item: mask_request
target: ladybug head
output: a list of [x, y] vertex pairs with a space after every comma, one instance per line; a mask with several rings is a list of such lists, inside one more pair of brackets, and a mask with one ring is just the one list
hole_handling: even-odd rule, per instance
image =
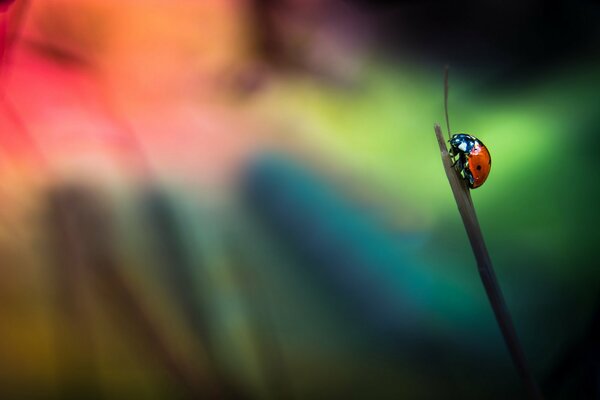
[[465, 134], [453, 134], [449, 142], [451, 147], [455, 152], [459, 152], [468, 153], [474, 146], [476, 139], [469, 135]]

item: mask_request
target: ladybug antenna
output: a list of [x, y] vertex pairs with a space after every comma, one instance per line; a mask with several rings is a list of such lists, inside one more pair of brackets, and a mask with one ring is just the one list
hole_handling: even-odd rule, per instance
[[449, 140], [451, 137], [451, 132], [449, 123], [448, 106], [448, 99], [449, 87], [448, 83], [449, 79], [449, 67], [447, 64], [444, 69], [444, 101], [445, 115], [448, 134]]

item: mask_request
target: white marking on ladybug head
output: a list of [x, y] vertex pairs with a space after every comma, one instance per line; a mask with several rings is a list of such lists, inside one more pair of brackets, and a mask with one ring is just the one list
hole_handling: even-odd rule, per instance
[[467, 143], [463, 141], [463, 142], [460, 143], [458, 147], [460, 151], [466, 152], [467, 148]]

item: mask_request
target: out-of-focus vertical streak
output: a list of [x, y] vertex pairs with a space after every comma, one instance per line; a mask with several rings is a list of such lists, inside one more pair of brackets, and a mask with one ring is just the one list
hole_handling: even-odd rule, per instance
[[113, 314], [120, 324], [131, 327], [134, 334], [142, 343], [145, 349], [155, 356], [179, 385], [182, 392], [194, 398], [204, 396], [215, 398], [219, 397], [218, 391], [205, 371], [195, 368], [184, 358], [175, 353], [152, 319], [150, 314], [135, 295], [129, 283], [119, 270], [114, 247], [110, 214], [104, 203], [97, 194], [88, 189], [76, 186], [57, 187], [51, 196], [51, 213], [56, 215], [55, 224], [61, 225], [63, 230], [69, 232], [66, 236], [73, 239], [66, 242], [68, 247], [61, 250], [78, 258], [77, 265], [81, 265], [85, 268], [81, 273], [87, 276], [92, 283], [92, 290], [99, 293], [103, 299], [111, 302]]
[[257, 270], [258, 265], [251, 261], [252, 255], [244, 249], [243, 240], [235, 229], [227, 231], [226, 242], [226, 248], [232, 261], [232, 273], [240, 290], [250, 322], [262, 371], [270, 398], [275, 399], [294, 399], [292, 386], [281, 343], [277, 334], [274, 318], [270, 307], [265, 288]]
[[[89, 305], [86, 298], [85, 271], [89, 266], [88, 254], [79, 232], [82, 227], [81, 220], [85, 218], [85, 210], [75, 207], [79, 194], [71, 189], [59, 187], [48, 194], [47, 232], [54, 258], [54, 266], [55, 285], [59, 318], [56, 322], [58, 372], [59, 376], [59, 395], [66, 397], [77, 394], [92, 397], [99, 394], [100, 384], [97, 380], [97, 372], [94, 357], [94, 348], [93, 329], [91, 325]], [[67, 324], [66, 329], [62, 327], [63, 318]]]
[[277, 34], [277, 29], [274, 23], [273, 12], [277, 2], [273, 0], [250, 0], [248, 3], [250, 17], [253, 21], [253, 25], [255, 37], [255, 50], [262, 61], [276, 65], [281, 63], [283, 55], [281, 51], [280, 35]]
[[[215, 339], [211, 333], [209, 316], [212, 300], [211, 292], [205, 290], [209, 285], [205, 282], [201, 282], [200, 291], [195, 283], [195, 274], [205, 271], [205, 266], [194, 264], [185, 247], [187, 241], [182, 232], [181, 227], [177, 220], [173, 207], [165, 193], [159, 188], [153, 186], [145, 188], [141, 195], [142, 208], [147, 221], [152, 227], [150, 234], [152, 243], [159, 261], [169, 291], [186, 318], [186, 322], [196, 339], [201, 350], [207, 356], [208, 366], [214, 373], [217, 384], [224, 398], [240, 399], [245, 398], [233, 379], [225, 372], [215, 353], [216, 346]], [[194, 269], [202, 270], [195, 273]]]

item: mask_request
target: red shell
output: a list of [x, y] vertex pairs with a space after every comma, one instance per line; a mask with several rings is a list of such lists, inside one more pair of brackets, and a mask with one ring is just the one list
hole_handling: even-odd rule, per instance
[[476, 141], [474, 146], [467, 156], [468, 168], [473, 178], [472, 188], [476, 188], [482, 185], [486, 181], [491, 169], [491, 157], [489, 152], [485, 145], [478, 141]]

